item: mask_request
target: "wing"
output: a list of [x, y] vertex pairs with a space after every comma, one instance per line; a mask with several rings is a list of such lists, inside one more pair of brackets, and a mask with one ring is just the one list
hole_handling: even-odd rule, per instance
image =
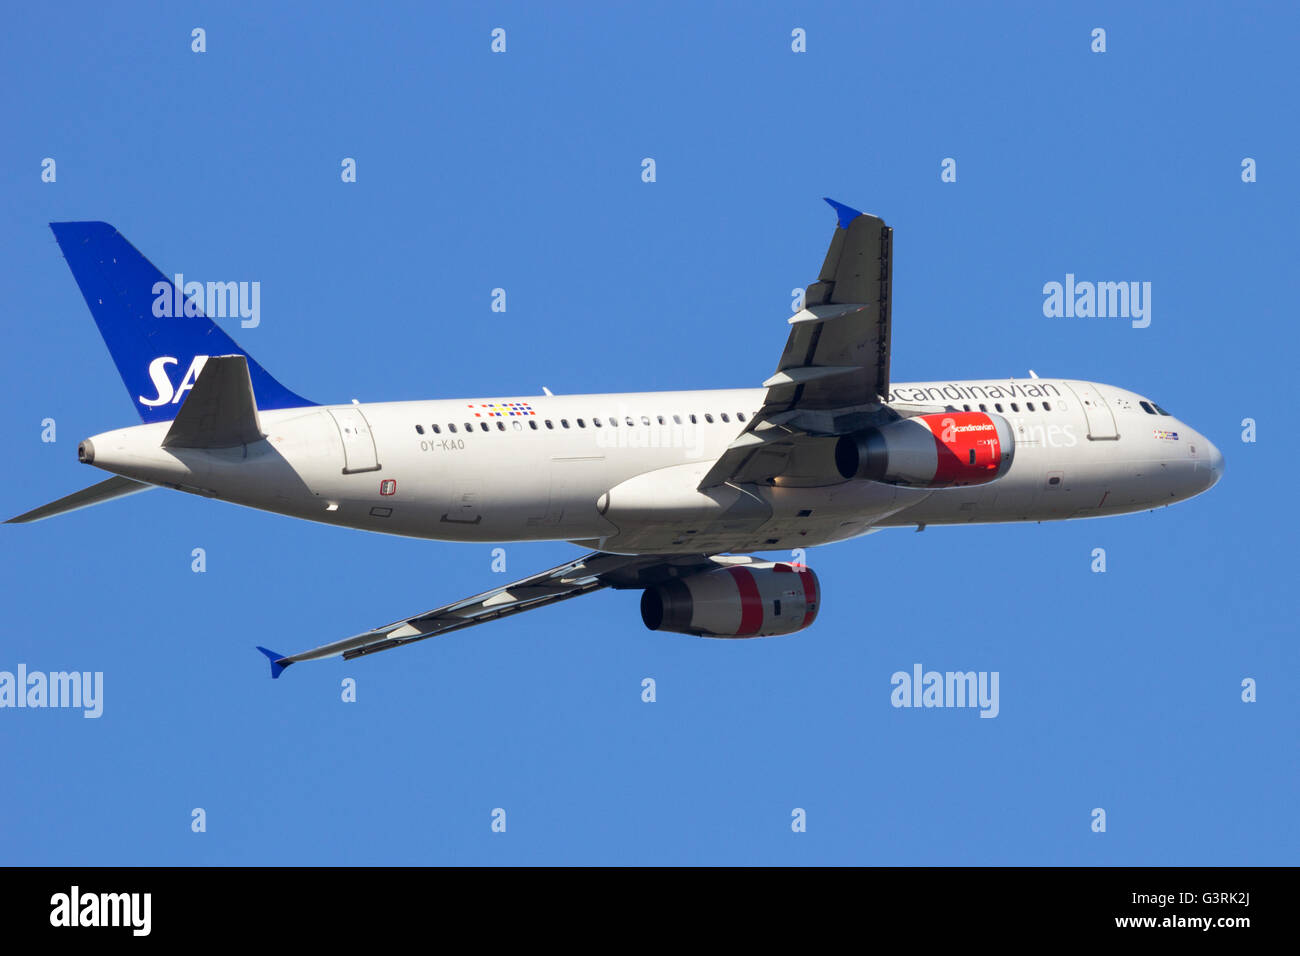
[[617, 589], [650, 587], [670, 578], [717, 566], [707, 555], [619, 555], [596, 551], [562, 565], [442, 607], [297, 654], [282, 656], [263, 647], [257, 648], [271, 660], [272, 677], [278, 677], [283, 669], [293, 663], [341, 655], [345, 660], [401, 646], [587, 594], [610, 586]]
[[827, 199], [839, 217], [818, 281], [806, 289], [804, 309], [789, 319], [791, 330], [775, 374], [763, 383], [768, 390], [761, 410], [715, 464], [698, 487], [703, 489], [730, 481], [740, 483], [764, 480], [780, 473], [800, 440], [810, 435], [840, 435], [894, 417], [884, 405], [889, 391], [890, 308], [892, 273], [892, 230], [880, 219]]
[[889, 389], [890, 310], [892, 275], [892, 230], [882, 220], [828, 200], [840, 216], [818, 280], [805, 291], [805, 309], [790, 319], [792, 329], [775, 376], [764, 384], [769, 388], [767, 403], [777, 407], [831, 408], [886, 400]]

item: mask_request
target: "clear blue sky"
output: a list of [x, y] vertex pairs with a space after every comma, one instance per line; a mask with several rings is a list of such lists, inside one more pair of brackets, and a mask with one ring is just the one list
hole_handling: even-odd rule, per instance
[[[0, 864], [497, 863], [1281, 864], [1297, 861], [1296, 441], [1294, 434], [1297, 268], [1296, 8], [1281, 4], [642, 5], [598, 13], [589, 5], [276, 5], [90, 4], [8, 8], [0, 48], [0, 245], [5, 265], [1, 503], [13, 515], [103, 477], [75, 462], [78, 439], [135, 422], [132, 408], [46, 222], [105, 218], [170, 274], [262, 282], [261, 327], [227, 329], [287, 386], [322, 402], [758, 385], [774, 369], [794, 288], [814, 279], [835, 221], [823, 194], [884, 216], [895, 228], [893, 376], [898, 381], [1042, 374], [1105, 381], [1147, 393], [1223, 449], [1227, 476], [1208, 496], [1156, 513], [1062, 524], [891, 531], [808, 553], [826, 594], [816, 627], [793, 638], [721, 643], [645, 631], [634, 594], [608, 592], [358, 662], [300, 665], [273, 684], [255, 643], [293, 652], [496, 585], [489, 547], [405, 540], [327, 528], [159, 490], [37, 525], [3, 528], [5, 610], [0, 668], [104, 671], [104, 717], [62, 711], [0, 710]], [[1000, 672], [1001, 714], [891, 708], [890, 674], [914, 665]], [[1153, 323], [1043, 317], [1041, 286], [1065, 276], [1153, 283]], [[507, 546], [508, 574], [521, 577], [579, 553], [561, 543]], [[489, 311], [492, 288], [507, 289], [508, 313]], [[357, 159], [358, 183], [340, 182], [342, 158]], [[507, 53], [489, 52], [492, 28], [507, 30]], [[342, 678], [357, 679], [358, 702], [340, 702]], [[1108, 832], [1090, 832], [1092, 808], [1107, 809]], [[207, 29], [207, 53], [189, 51], [194, 26]], [[1092, 28], [1107, 29], [1107, 53], [1090, 52]], [[507, 809], [507, 833], [489, 832], [494, 807]], [[1242, 158], [1258, 161], [1258, 183], [1241, 182]], [[191, 573], [192, 548], [207, 549], [207, 573]], [[957, 183], [939, 181], [944, 157], [957, 159]], [[658, 702], [640, 702], [645, 676], [657, 679]], [[790, 832], [794, 807], [807, 810], [808, 832]], [[657, 160], [657, 183], [641, 182], [642, 158]], [[42, 158], [57, 160], [57, 182], [41, 183]], [[1239, 700], [1246, 677], [1258, 681], [1258, 703]], [[793, 28], [807, 30], [807, 53], [790, 51]], [[207, 811], [207, 833], [190, 832], [194, 807]], [[1107, 549], [1108, 572], [1090, 573], [1096, 547]], [[1240, 440], [1245, 417], [1258, 420], [1258, 442]], [[57, 420], [57, 442], [40, 442], [45, 417]]]

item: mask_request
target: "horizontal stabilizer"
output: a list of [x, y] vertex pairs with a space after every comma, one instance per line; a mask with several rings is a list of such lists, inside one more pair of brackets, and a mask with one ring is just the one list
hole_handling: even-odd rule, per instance
[[261, 427], [246, 357], [242, 355], [227, 355], [208, 358], [163, 442], [163, 447], [208, 448], [228, 448], [255, 442], [264, 437]]
[[272, 679], [278, 679], [284, 669], [294, 662], [286, 659], [278, 653], [261, 646], [255, 648], [270, 660], [271, 672]]
[[23, 514], [8, 520], [4, 523], [28, 523], [77, 510], [155, 487], [149, 484], [118, 476], [106, 480]]

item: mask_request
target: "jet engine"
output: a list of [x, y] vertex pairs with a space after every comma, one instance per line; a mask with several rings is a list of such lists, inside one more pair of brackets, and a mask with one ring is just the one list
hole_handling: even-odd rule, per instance
[[761, 562], [740, 566], [729, 566], [673, 580], [644, 590], [641, 602], [642, 617], [647, 628], [717, 638], [747, 638], [789, 634], [802, 630], [813, 623], [819, 606], [819, 585], [815, 573], [803, 566], [786, 563]]
[[1010, 423], [999, 415], [976, 412], [947, 412], [907, 418], [840, 438], [836, 447], [836, 467], [844, 479], [863, 479], [904, 486], [937, 488], [985, 484], [999, 478], [1009, 470], [1014, 454], [1014, 437]]

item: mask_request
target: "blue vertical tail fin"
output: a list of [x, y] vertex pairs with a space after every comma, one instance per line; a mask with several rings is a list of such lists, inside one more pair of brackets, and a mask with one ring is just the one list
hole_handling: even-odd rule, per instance
[[[57, 222], [50, 225], [135, 406], [144, 423], [174, 420], [183, 399], [193, 385], [209, 356], [245, 355], [257, 406], [263, 410], [315, 405], [281, 385], [205, 314], [202, 294], [186, 296], [108, 222]], [[208, 283], [208, 300], [226, 303], [237, 291], [232, 283]]]

